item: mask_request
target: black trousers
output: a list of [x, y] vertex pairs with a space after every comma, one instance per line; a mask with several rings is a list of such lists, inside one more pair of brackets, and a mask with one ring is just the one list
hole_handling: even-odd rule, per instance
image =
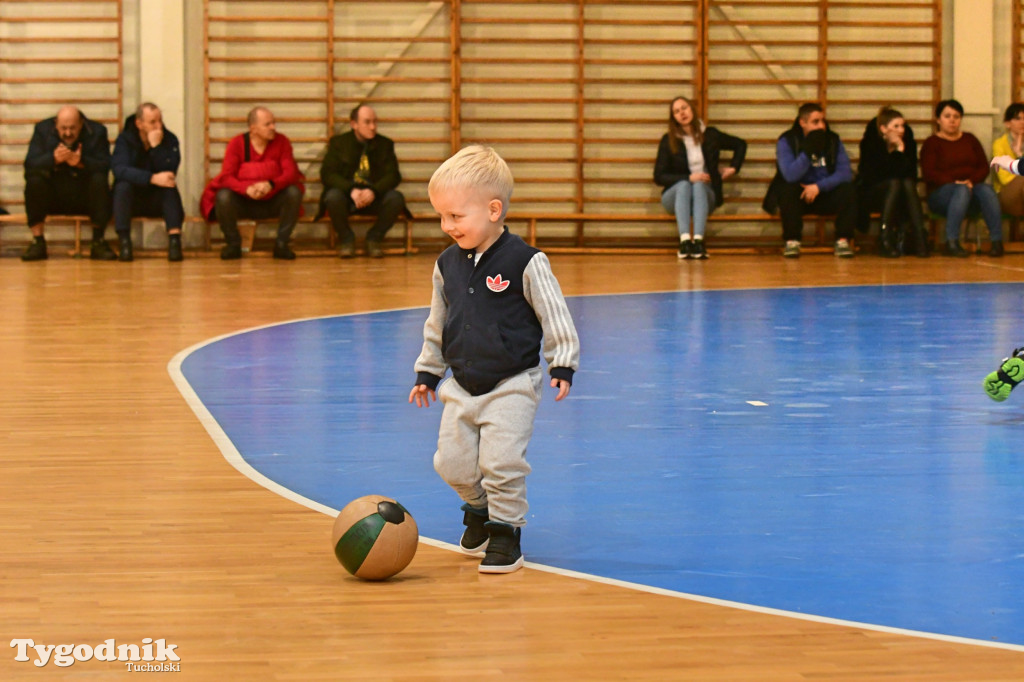
[[913, 178], [894, 178], [877, 183], [865, 189], [862, 198], [864, 205], [860, 208], [868, 213], [880, 212], [882, 225], [897, 228], [908, 224], [915, 231], [923, 229], [924, 223], [920, 197], [917, 193], [916, 182]]
[[257, 200], [225, 188], [218, 190], [215, 201], [215, 206], [211, 218], [218, 221], [226, 242], [230, 245], [237, 246], [241, 245], [241, 238], [237, 225], [239, 218], [260, 219], [279, 218], [277, 242], [287, 244], [296, 225], [300, 212], [302, 200], [302, 193], [298, 186], [290, 185], [267, 200]]
[[803, 216], [807, 214], [815, 214], [822, 215], [835, 214], [835, 239], [851, 239], [854, 234], [857, 216], [857, 208], [853, 183], [843, 183], [831, 190], [819, 193], [814, 202], [808, 204], [800, 198], [803, 188], [799, 183], [786, 183], [781, 186], [778, 196], [778, 201], [783, 230], [783, 237], [785, 241], [802, 240]]
[[74, 174], [67, 172], [56, 172], [49, 178], [34, 174], [27, 177], [24, 191], [26, 212], [29, 226], [43, 223], [47, 215], [72, 215], [87, 214], [94, 228], [106, 229], [111, 217], [111, 196], [107, 171], [91, 173], [80, 171]]
[[372, 203], [356, 211], [350, 195], [334, 187], [325, 191], [323, 200], [340, 243], [348, 243], [354, 241], [354, 234], [348, 223], [348, 216], [355, 214], [377, 215], [377, 219], [366, 235], [366, 241], [380, 242], [405, 208], [404, 196], [396, 190], [390, 190], [382, 196], [376, 196]]
[[120, 236], [130, 235], [132, 217], [162, 217], [168, 230], [181, 228], [184, 220], [184, 209], [178, 187], [167, 188], [151, 185], [135, 185], [126, 181], [116, 181], [113, 190], [113, 212], [116, 232]]

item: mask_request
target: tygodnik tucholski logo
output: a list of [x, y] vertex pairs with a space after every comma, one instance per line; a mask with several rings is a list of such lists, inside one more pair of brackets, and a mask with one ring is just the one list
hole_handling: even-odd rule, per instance
[[[24, 662], [32, 661], [36, 667], [44, 667], [52, 661], [56, 667], [69, 667], [78, 662], [84, 662], [92, 660], [111, 662], [115, 661], [124, 663], [128, 671], [137, 672], [180, 672], [180, 658], [175, 651], [177, 644], [167, 644], [165, 639], [154, 640], [148, 637], [141, 640], [141, 644], [117, 644], [114, 639], [108, 639], [94, 647], [88, 644], [36, 644], [33, 639], [11, 639], [10, 647], [16, 648], [15, 661]], [[34, 657], [30, 657], [30, 649]]]

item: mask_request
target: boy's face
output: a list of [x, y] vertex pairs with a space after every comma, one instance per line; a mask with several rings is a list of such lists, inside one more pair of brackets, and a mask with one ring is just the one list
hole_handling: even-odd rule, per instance
[[489, 194], [477, 188], [459, 187], [452, 187], [439, 191], [430, 193], [430, 201], [441, 220], [441, 228], [447, 234], [463, 249], [474, 250], [479, 253], [486, 251], [501, 235], [503, 231], [502, 213], [504, 208], [501, 200], [490, 198]]

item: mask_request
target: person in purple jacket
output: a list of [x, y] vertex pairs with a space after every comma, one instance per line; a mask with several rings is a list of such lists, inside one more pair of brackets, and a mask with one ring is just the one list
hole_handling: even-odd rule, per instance
[[780, 213], [785, 244], [784, 257], [799, 258], [804, 214], [835, 214], [835, 255], [841, 258], [854, 257], [850, 241], [853, 236], [857, 215], [852, 169], [848, 155], [838, 136], [828, 128], [822, 106], [817, 103], [806, 103], [799, 108], [797, 118], [792, 127], [778, 138], [776, 153], [777, 172], [769, 187], [763, 205], [767, 213]]

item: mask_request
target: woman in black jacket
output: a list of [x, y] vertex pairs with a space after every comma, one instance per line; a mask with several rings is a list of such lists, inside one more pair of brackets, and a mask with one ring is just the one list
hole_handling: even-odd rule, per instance
[[[676, 97], [670, 104], [668, 131], [660, 140], [654, 172], [654, 182], [663, 187], [662, 204], [669, 213], [676, 216], [680, 238], [678, 258], [707, 258], [704, 237], [706, 222], [711, 212], [723, 203], [722, 181], [738, 172], [742, 166], [747, 146], [745, 141], [704, 125], [697, 116], [692, 102], [684, 97]], [[731, 164], [723, 170], [719, 171], [719, 157], [722, 149], [730, 150], [732, 154]], [[693, 219], [693, 233], [691, 241], [690, 224], [691, 212]]]
[[868, 123], [861, 141], [858, 174], [860, 205], [866, 227], [868, 213], [877, 212], [881, 213], [881, 226], [879, 238], [879, 254], [885, 257], [899, 257], [902, 252], [908, 222], [916, 254], [920, 257], [928, 257], [928, 249], [920, 198], [917, 192], [917, 149], [912, 130], [900, 112], [885, 105], [879, 111], [878, 115]]

